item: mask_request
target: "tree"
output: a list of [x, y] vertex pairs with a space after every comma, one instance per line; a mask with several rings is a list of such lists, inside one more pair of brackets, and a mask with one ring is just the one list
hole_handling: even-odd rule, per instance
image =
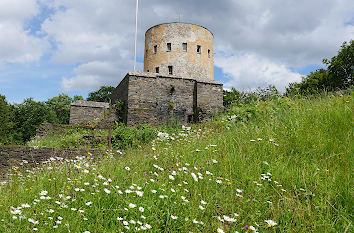
[[338, 52], [338, 54], [330, 59], [323, 59], [323, 63], [327, 66], [327, 69], [319, 69], [302, 78], [302, 81], [299, 83], [290, 83], [286, 91], [286, 95], [303, 94], [314, 94], [324, 90], [328, 91], [332, 91], [340, 89], [345, 89], [353, 85], [354, 67], [354, 42], [352, 39], [349, 43], [345, 42], [342, 44], [341, 48]]
[[60, 94], [59, 96], [49, 99], [45, 102], [48, 107], [54, 112], [56, 116], [56, 120], [54, 123], [64, 124], [68, 124], [69, 123], [70, 115], [70, 106], [73, 101], [68, 95], [64, 94]]
[[11, 120], [12, 110], [11, 106], [7, 103], [5, 96], [1, 95], [0, 96], [0, 123], [1, 121], [0, 128], [0, 144], [8, 144], [13, 141], [13, 128], [14, 124]]
[[89, 93], [87, 100], [89, 101], [104, 102], [110, 103], [111, 95], [115, 88], [111, 86], [101, 86], [99, 90]]
[[29, 98], [24, 100], [23, 104], [18, 104], [14, 106], [14, 117], [13, 122], [14, 120], [16, 130], [21, 134], [21, 138], [23, 142], [30, 140], [35, 134], [38, 127], [44, 122], [55, 123], [58, 121], [55, 112], [51, 109], [44, 103], [35, 101], [31, 98]]
[[353, 85], [354, 67], [354, 42], [352, 39], [349, 43], [345, 42], [342, 44], [341, 48], [338, 52], [337, 56], [332, 57], [331, 60], [325, 59], [322, 62], [328, 66], [328, 73], [330, 77], [330, 84], [333, 89], [338, 88], [342, 89]]

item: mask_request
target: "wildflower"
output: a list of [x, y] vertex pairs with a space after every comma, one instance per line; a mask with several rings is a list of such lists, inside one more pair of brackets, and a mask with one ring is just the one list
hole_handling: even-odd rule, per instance
[[154, 190], [151, 190], [152, 193], [156, 193], [158, 191]]
[[129, 208], [135, 208], [137, 206], [135, 204], [131, 203], [129, 204]]
[[118, 222], [119, 221], [123, 220], [123, 218], [121, 217], [117, 217]]
[[224, 231], [220, 228], [218, 228], [217, 231], [219, 233], [224, 233]]
[[22, 204], [21, 207], [24, 208], [30, 208], [30, 205], [26, 203], [24, 204]]
[[127, 222], [127, 221], [123, 221], [123, 225], [125, 225], [126, 226], [130, 224]]
[[139, 210], [140, 212], [144, 212], [144, 208], [143, 207], [139, 207]]
[[175, 180], [174, 176], [173, 175], [169, 175], [169, 179], [174, 180]]
[[211, 161], [214, 163], [218, 163], [218, 161], [214, 159]]
[[262, 141], [264, 139], [260, 138], [257, 138], [258, 141]]
[[143, 192], [141, 191], [136, 191], [136, 194], [141, 197], [143, 196]]
[[173, 219], [177, 219], [178, 217], [179, 216], [171, 215], [172, 220]]
[[89, 202], [85, 203], [87, 206], [89, 206], [93, 203], [92, 202]]
[[235, 190], [239, 193], [242, 193], [242, 190], [238, 189]]
[[125, 168], [125, 170], [130, 171], [130, 169], [127, 165]]
[[216, 180], [217, 183], [220, 184], [223, 182], [220, 180]]
[[41, 191], [39, 195], [44, 196], [48, 194], [48, 191], [44, 190], [42, 191]]
[[133, 224], [137, 224], [136, 223], [134, 220], [130, 220], [129, 223]]
[[195, 181], [198, 182], [198, 179], [195, 173], [191, 173], [192, 176]]
[[206, 209], [202, 206], [200, 205], [199, 205], [199, 209], [204, 210]]
[[265, 220], [266, 224], [267, 222], [268, 227], [272, 227], [278, 224], [274, 221], [272, 220]]
[[108, 194], [110, 194], [111, 191], [105, 188], [104, 191]]

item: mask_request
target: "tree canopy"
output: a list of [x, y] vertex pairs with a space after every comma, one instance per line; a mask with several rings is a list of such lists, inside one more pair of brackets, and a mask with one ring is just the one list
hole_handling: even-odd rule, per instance
[[110, 103], [111, 95], [115, 88], [111, 86], [101, 86], [97, 91], [89, 92], [87, 100], [90, 101], [101, 102], [105, 102]]
[[313, 94], [323, 90], [330, 91], [341, 89], [345, 89], [349, 87], [353, 86], [354, 66], [354, 41], [352, 40], [349, 42], [344, 42], [338, 52], [338, 54], [330, 59], [323, 59], [323, 63], [327, 66], [327, 69], [319, 69], [302, 78], [302, 81], [299, 83], [290, 83], [286, 90], [287, 94]]

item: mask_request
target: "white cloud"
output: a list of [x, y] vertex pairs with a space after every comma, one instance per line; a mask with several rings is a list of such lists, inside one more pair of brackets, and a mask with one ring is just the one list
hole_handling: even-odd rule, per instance
[[222, 56], [217, 55], [215, 61], [217, 66], [218, 66], [228, 75], [229, 79], [224, 85], [225, 88], [229, 88], [233, 87], [239, 90], [251, 90], [259, 87], [263, 88], [273, 84], [279, 91], [284, 91], [289, 82], [301, 81], [301, 75], [288, 69], [285, 65], [273, 62], [266, 58], [261, 57], [255, 54], [238, 54], [240, 55]]
[[48, 47], [48, 43], [44, 40], [34, 36], [24, 29], [26, 22], [40, 12], [36, 0], [19, 0], [15, 1], [11, 0], [0, 0], [0, 65], [3, 63], [23, 63], [27, 62], [38, 61]]

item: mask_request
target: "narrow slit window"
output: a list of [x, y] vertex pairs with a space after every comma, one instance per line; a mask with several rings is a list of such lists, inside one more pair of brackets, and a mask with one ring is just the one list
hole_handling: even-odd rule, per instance
[[167, 43], [167, 50], [168, 52], [171, 51], [171, 43]]
[[168, 69], [169, 75], [173, 75], [173, 66], [168, 66]]
[[147, 72], [150, 72], [148, 69]]
[[208, 56], [210, 59], [210, 49], [208, 49]]
[[157, 51], [157, 45], [154, 45], [154, 52], [156, 55]]
[[156, 73], [159, 73], [159, 67], [156, 67], [155, 70]]
[[201, 46], [199, 45], [197, 45], [197, 53], [200, 54], [201, 52]]
[[183, 43], [182, 46], [184, 52], [187, 52], [187, 43]]

